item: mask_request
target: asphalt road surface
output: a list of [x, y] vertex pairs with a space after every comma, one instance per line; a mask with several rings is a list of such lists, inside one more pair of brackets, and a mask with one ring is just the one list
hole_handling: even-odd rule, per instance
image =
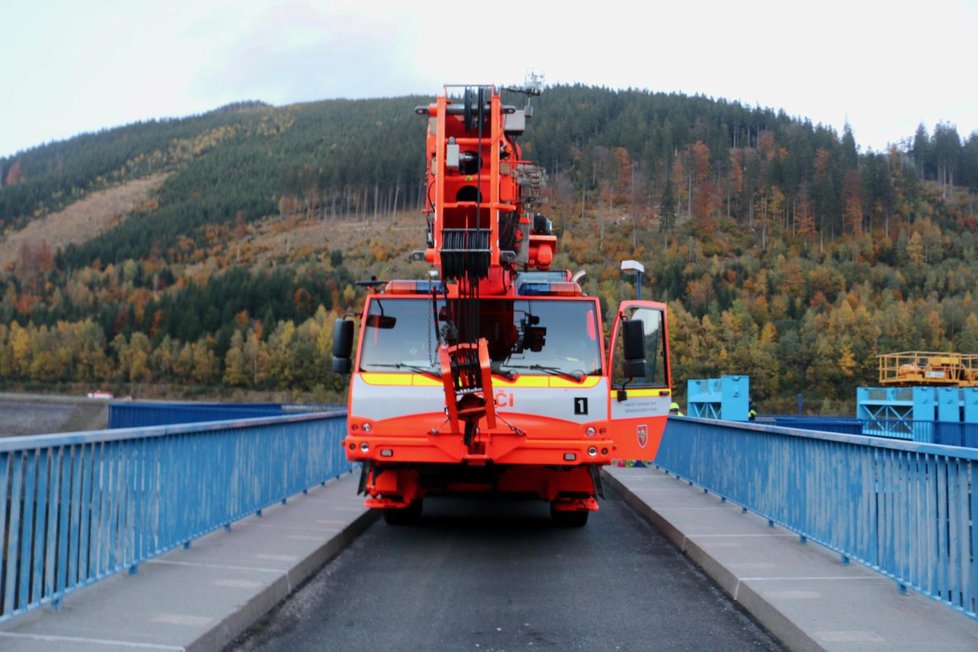
[[362, 650], [434, 651], [571, 650], [782, 650], [782, 646], [748, 616], [656, 530], [615, 496], [609, 496], [584, 528], [562, 528], [552, 525], [546, 503], [535, 502], [491, 502], [463, 499], [428, 499], [420, 525], [394, 527], [378, 522], [275, 611], [227, 648], [226, 652]]

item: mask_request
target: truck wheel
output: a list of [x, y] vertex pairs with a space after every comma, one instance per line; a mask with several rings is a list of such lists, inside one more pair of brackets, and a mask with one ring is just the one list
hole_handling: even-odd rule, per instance
[[417, 523], [420, 519], [422, 512], [423, 505], [421, 500], [417, 499], [408, 506], [403, 508], [384, 508], [384, 520], [388, 525], [397, 526], [409, 525]]
[[581, 527], [586, 526], [590, 512], [589, 510], [576, 510], [572, 511], [562, 510], [556, 510], [551, 506], [551, 515], [554, 523], [560, 526], [567, 527]]

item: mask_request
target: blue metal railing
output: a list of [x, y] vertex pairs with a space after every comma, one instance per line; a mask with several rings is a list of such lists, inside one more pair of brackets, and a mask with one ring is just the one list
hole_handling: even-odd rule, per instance
[[123, 569], [133, 573], [140, 562], [245, 517], [352, 469], [339, 444], [345, 432], [346, 412], [290, 415], [270, 418], [0, 439], [0, 622], [45, 603], [59, 604], [66, 594]]
[[862, 423], [859, 419], [844, 417], [784, 415], [758, 415], [756, 419], [757, 423], [807, 430], [814, 430], [824, 432], [832, 432], [846, 434], [862, 434]]
[[844, 562], [853, 558], [895, 579], [902, 590], [909, 586], [976, 618], [978, 528], [971, 517], [978, 514], [978, 450], [851, 435], [815, 432], [754, 424], [670, 417], [655, 465], [760, 515], [840, 553]]
[[269, 403], [192, 403], [134, 402], [116, 401], [109, 404], [108, 425], [109, 429], [139, 427], [224, 420], [254, 418], [314, 411], [318, 412], [344, 410], [346, 406], [327, 404], [318, 405]]
[[934, 444], [978, 448], [978, 423], [947, 421], [874, 418], [876, 419], [860, 419], [845, 417], [838, 417], [771, 415], [758, 415], [755, 423], [807, 430], [848, 434], [860, 434]]
[[862, 434], [901, 439], [924, 443], [932, 443], [944, 445], [978, 448], [978, 423], [971, 423], [944, 421], [897, 419], [876, 419], [864, 421]]

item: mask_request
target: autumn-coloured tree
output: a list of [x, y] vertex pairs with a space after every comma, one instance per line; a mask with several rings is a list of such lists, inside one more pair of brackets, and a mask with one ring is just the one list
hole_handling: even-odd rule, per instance
[[697, 141], [690, 149], [693, 177], [691, 188], [692, 198], [692, 213], [699, 231], [704, 236], [708, 236], [713, 233], [712, 215], [716, 204], [716, 187], [711, 178], [710, 155], [709, 149], [703, 142]]
[[863, 212], [858, 185], [859, 179], [858, 174], [853, 170], [849, 170], [846, 174], [844, 182], [844, 222], [850, 233], [856, 237], [861, 236], [863, 232], [863, 221], [864, 217]]
[[247, 363], [252, 385], [258, 386], [266, 381], [269, 371], [269, 359], [268, 348], [261, 338], [261, 323], [257, 321], [255, 327], [249, 331], [244, 350], [246, 363]]
[[22, 175], [22, 169], [19, 159], [10, 165], [7, 170], [3, 185], [6, 186], [13, 186], [20, 182]]
[[219, 376], [220, 368], [217, 358], [207, 339], [203, 337], [191, 345], [192, 357], [192, 379], [196, 382], [203, 385], [209, 385], [216, 381]]
[[229, 348], [225, 356], [223, 382], [228, 385], [233, 386], [243, 386], [247, 384], [249, 380], [244, 348], [245, 341], [242, 333], [239, 329], [234, 331]]

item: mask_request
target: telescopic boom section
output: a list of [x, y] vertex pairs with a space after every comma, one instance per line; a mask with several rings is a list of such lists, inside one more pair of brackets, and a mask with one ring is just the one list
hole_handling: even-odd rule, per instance
[[556, 243], [549, 220], [532, 212], [543, 184], [543, 170], [523, 160], [515, 139], [523, 132], [529, 111], [504, 104], [493, 86], [464, 87], [460, 102], [449, 99], [449, 86], [433, 105], [417, 108], [417, 113], [430, 117], [427, 138], [428, 247], [424, 258], [434, 266], [445, 286], [454, 286], [454, 296], [447, 297], [450, 321], [453, 325], [439, 350], [449, 418], [453, 433], [462, 433], [471, 453], [478, 453], [482, 447], [477, 435], [477, 425], [483, 417], [491, 430], [495, 423], [488, 343], [481, 333], [479, 299], [492, 296], [515, 296], [513, 282], [517, 268], [547, 270], [553, 260]]
[[517, 268], [547, 270], [552, 262], [556, 246], [549, 220], [533, 213], [544, 182], [543, 169], [521, 159], [521, 151], [515, 140], [524, 130], [529, 111], [502, 104], [501, 97], [492, 86], [465, 87], [461, 101], [453, 101], [445, 94], [434, 103], [417, 109], [417, 113], [429, 116], [427, 143], [427, 170], [429, 241], [424, 257], [437, 268], [443, 281], [458, 281], [482, 297], [512, 294], [512, 276]]

